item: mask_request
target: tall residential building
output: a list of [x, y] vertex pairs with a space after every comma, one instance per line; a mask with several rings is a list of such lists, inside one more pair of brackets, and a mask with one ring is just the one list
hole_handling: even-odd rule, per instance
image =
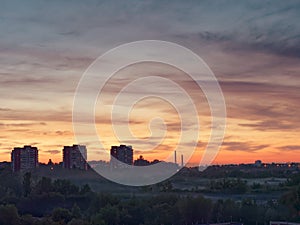
[[86, 163], [87, 157], [87, 151], [86, 146], [82, 145], [75, 145], [71, 146], [64, 146], [63, 151], [63, 167], [69, 169], [77, 168], [78, 169], [87, 170], [87, 161]]
[[22, 147], [16, 147], [12, 150], [11, 155], [12, 166], [12, 170], [15, 172], [27, 170], [34, 169], [37, 167], [38, 167], [38, 149], [35, 147], [33, 147], [25, 145], [22, 149]]
[[132, 146], [121, 145], [119, 146], [111, 146], [110, 155], [111, 155], [111, 159], [110, 161], [113, 166], [116, 166], [120, 163], [117, 161], [120, 161], [126, 164], [131, 165], [133, 164], [133, 151]]

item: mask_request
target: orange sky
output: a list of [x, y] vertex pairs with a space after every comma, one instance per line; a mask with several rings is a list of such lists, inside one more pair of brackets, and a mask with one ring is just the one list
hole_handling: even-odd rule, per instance
[[[264, 162], [288, 162], [299, 161], [299, 118], [294, 114], [299, 113], [299, 107], [295, 106], [299, 93], [289, 86], [267, 85], [225, 81], [220, 82], [226, 100], [227, 112], [227, 125], [223, 144], [213, 163], [217, 164], [240, 163], [251, 163], [260, 158]], [[109, 149], [111, 145], [124, 144], [132, 145], [135, 150], [135, 158], [142, 154], [148, 160], [158, 159], [163, 160], [168, 156], [172, 155], [176, 145], [179, 141], [180, 129], [180, 121], [175, 108], [163, 99], [149, 97], [138, 102], [132, 107], [129, 118], [129, 124], [124, 125], [123, 121], [113, 121], [117, 124], [114, 128], [122, 132], [123, 126], [128, 127], [133, 136], [141, 142], [131, 141], [126, 132], [121, 134], [121, 142], [117, 139], [111, 125], [110, 114], [111, 106], [109, 102], [114, 100], [114, 96], [118, 91], [115, 87], [122, 87], [122, 82], [114, 83], [107, 83], [103, 93], [103, 100], [106, 104], [99, 102], [96, 107], [96, 119], [98, 134], [102, 142], [103, 147], [93, 143], [85, 142], [88, 148], [88, 160], [109, 159], [108, 155], [102, 152]], [[41, 162], [47, 162], [50, 158], [55, 162], [60, 162], [62, 158], [62, 149], [64, 145], [71, 145], [77, 142], [73, 132], [71, 111], [72, 95], [62, 98], [54, 96], [52, 105], [39, 99], [25, 101], [16, 99], [11, 102], [4, 100], [6, 107], [0, 109], [1, 119], [1, 146], [0, 160], [10, 160], [10, 152], [14, 146], [33, 145], [39, 148], [39, 158]], [[189, 163], [194, 166], [198, 164], [208, 141], [210, 130], [210, 112], [205, 97], [201, 91], [194, 90], [193, 84], [187, 84], [185, 75], [173, 68], [151, 63], [138, 65], [120, 71], [118, 75], [124, 78], [137, 75], [144, 71], [160, 74], [167, 74], [178, 75], [179, 81], [183, 87], [188, 89], [192, 97], [196, 102], [200, 124], [199, 144]], [[186, 143], [185, 147], [179, 151], [178, 155], [183, 151], [190, 151], [190, 143]], [[188, 112], [181, 117], [190, 117]], [[152, 119], [162, 119], [153, 123]], [[193, 127], [190, 132], [196, 132]], [[24, 104], [17, 104], [20, 100]], [[163, 127], [161, 122], [166, 122]], [[47, 95], [41, 97], [47, 99]], [[152, 147], [161, 144], [156, 148]], [[269, 60], [273, 60], [272, 56]]]

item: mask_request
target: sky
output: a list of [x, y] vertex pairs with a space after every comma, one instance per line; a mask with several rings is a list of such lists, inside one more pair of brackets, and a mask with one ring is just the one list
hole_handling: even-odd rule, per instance
[[[251, 163], [258, 159], [264, 162], [288, 162], [299, 161], [300, 151], [300, 106], [300, 2], [291, 0], [283, 1], [279, 0], [265, 1], [256, 0], [236, 1], [228, 0], [170, 1], [158, 0], [138, 1], [131, 0], [102, 1], [30, 0], [26, 1], [2, 0], [0, 11], [0, 160], [10, 160], [10, 152], [15, 146], [32, 145], [39, 147], [39, 160], [46, 163], [50, 157], [55, 162], [61, 161], [63, 146], [77, 143], [72, 127], [72, 111], [74, 96], [79, 80], [92, 62], [107, 51], [124, 43], [142, 40], [162, 40], [176, 43], [191, 50], [203, 59], [215, 75], [222, 89], [227, 109], [227, 125], [223, 144], [213, 163], [217, 164], [238, 163]], [[138, 79], [141, 74], [161, 75], [177, 81], [192, 94], [199, 114], [201, 129], [197, 147], [189, 163], [197, 164], [202, 156], [208, 141], [211, 117], [205, 96], [190, 83], [184, 72], [172, 67], [155, 63], [148, 63], [124, 68], [117, 73], [115, 79], [107, 83], [104, 95], [105, 108], [99, 100], [96, 112], [97, 131], [102, 135], [103, 146], [100, 147], [87, 140], [88, 160], [100, 159], [110, 147], [121, 143], [133, 145], [136, 159], [142, 153], [146, 159], [163, 159], [172, 152], [180, 136], [180, 120], [174, 107], [161, 99], [149, 98], [139, 102], [135, 105], [130, 116], [130, 130], [139, 141], [128, 138], [126, 132], [121, 132], [122, 140], [118, 141], [114, 135], [108, 115], [113, 104], [112, 97], [132, 78]], [[157, 82], [140, 89], [135, 88], [123, 93], [123, 103], [142, 92], [158, 87], [162, 94], [173, 95], [165, 89], [168, 84]], [[151, 124], [152, 118], [164, 118], [165, 126], [158, 120]], [[183, 95], [178, 95], [177, 101], [184, 106]], [[117, 121], [120, 127], [124, 126], [122, 119]], [[194, 125], [190, 124], [190, 132], [194, 131]], [[167, 129], [165, 135], [160, 132], [163, 128]], [[190, 143], [186, 142], [185, 147], [189, 149]], [[183, 116], [189, 116], [188, 109]], [[154, 150], [153, 143], [159, 144]]]

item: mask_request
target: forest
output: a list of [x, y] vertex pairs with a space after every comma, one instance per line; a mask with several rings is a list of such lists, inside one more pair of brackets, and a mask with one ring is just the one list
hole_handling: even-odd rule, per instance
[[[205, 224], [230, 221], [241, 222], [246, 225], [257, 224], [269, 224], [269, 221], [289, 221], [300, 222], [300, 174], [292, 176], [283, 184], [285, 190], [278, 199], [261, 203], [252, 198], [246, 197], [240, 201], [229, 199], [210, 199], [197, 192], [190, 193], [186, 192], [179, 192], [173, 189], [171, 182], [167, 181], [154, 186], [139, 188], [137, 192], [120, 194], [112, 192], [99, 192], [92, 189], [89, 184], [78, 185], [67, 179], [57, 179], [43, 176], [39, 177], [33, 176], [31, 172], [14, 174], [8, 169], [0, 169], [0, 224], [7, 225], [103, 225], [130, 224], [135, 225], [180, 224]], [[220, 181], [210, 181], [210, 187], [212, 192], [221, 191], [225, 193], [232, 189], [242, 193], [248, 186], [239, 179], [233, 180], [224, 179]]]

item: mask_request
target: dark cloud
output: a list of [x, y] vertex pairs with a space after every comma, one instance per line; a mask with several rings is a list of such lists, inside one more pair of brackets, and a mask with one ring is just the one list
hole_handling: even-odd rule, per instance
[[[70, 45], [74, 48], [90, 43], [95, 44], [99, 37], [107, 45], [113, 45], [117, 43], [142, 39], [170, 38], [173, 34], [177, 39], [181, 35], [185, 35], [183, 39], [187, 39], [185, 34], [195, 34], [201, 40], [219, 42], [224, 40], [239, 43], [239, 49], [243, 46], [260, 49], [266, 49], [283, 54], [299, 56], [299, 27], [297, 21], [299, 21], [299, 2], [295, 1], [282, 2], [277, 0], [272, 2], [266, 1], [252, 0], [236, 2], [223, 0], [219, 1], [201, 1], [201, 5], [196, 1], [184, 1], [176, 0], [171, 2], [167, 1], [152, 0], [147, 2], [117, 1], [108, 1], [90, 2], [83, 4], [79, 1], [74, 2], [62, 1], [58, 4], [57, 2], [42, 2], [30, 1], [26, 4], [17, 3], [22, 10], [16, 10], [16, 4], [7, 2], [0, 12], [2, 18], [7, 19], [8, 23], [4, 23], [1, 28], [5, 31], [3, 40], [12, 43], [17, 43], [20, 39], [29, 43], [37, 43], [41, 46], [60, 46], [59, 43], [64, 43], [63, 48]], [[28, 35], [24, 35], [19, 28], [25, 27], [29, 30]], [[123, 33], [124, 28], [129, 32]]]
[[282, 39], [275, 39], [263, 30], [259, 31], [261, 33], [255, 33], [255, 28], [251, 28], [254, 29], [248, 32], [254, 32], [246, 38], [242, 37], [241, 39], [241, 35], [232, 30], [230, 34], [223, 34], [219, 32], [201, 32], [197, 34], [192, 34], [178, 35], [175, 37], [184, 38], [182, 37], [196, 39], [198, 38], [200, 42], [208, 44], [217, 44], [221, 46], [225, 51], [238, 52], [258, 52], [267, 53], [289, 57], [293, 57], [300, 58], [300, 41], [299, 37], [288, 37], [289, 33]]

